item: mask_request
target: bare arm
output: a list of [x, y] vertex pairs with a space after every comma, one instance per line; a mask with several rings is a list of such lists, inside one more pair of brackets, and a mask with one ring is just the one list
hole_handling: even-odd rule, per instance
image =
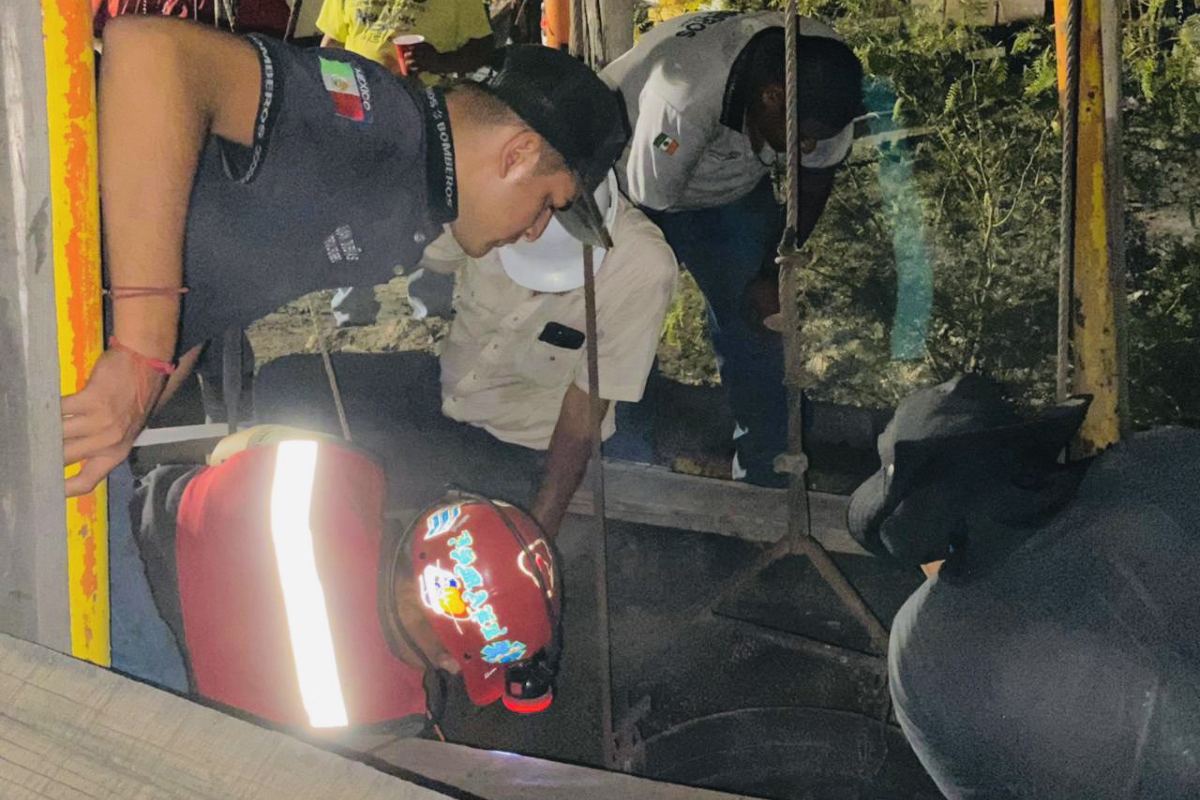
[[408, 53], [408, 63], [410, 71], [419, 71], [437, 74], [447, 74], [454, 73], [463, 74], [473, 72], [488, 63], [494, 50], [493, 39], [489, 36], [470, 40], [462, 47], [454, 51], [440, 52], [427, 42], [420, 43], [412, 47]]
[[457, 73], [461, 74], [474, 72], [488, 63], [492, 56], [494, 49], [492, 36], [471, 39], [459, 49], [441, 54], [442, 66], [441, 72]]
[[800, 176], [799, 230], [798, 245], [802, 244], [807, 240], [824, 211], [826, 204], [831, 193], [835, 174], [831, 171], [823, 173], [805, 173]]
[[[570, 500], [582, 481], [591, 452], [592, 440], [590, 401], [589, 394], [572, 384], [565, 395], [547, 453], [544, 477], [532, 513], [551, 539], [556, 536]], [[607, 413], [608, 401], [603, 401], [601, 415]]]
[[[199, 153], [209, 132], [246, 145], [251, 144], [259, 94], [259, 65], [250, 43], [197, 25], [164, 19], [115, 19], [105, 29], [106, 53], [102, 63], [99, 116], [100, 182], [105, 213], [104, 238], [112, 286], [179, 286], [182, 279], [182, 251], [186, 213]], [[125, 345], [154, 358], [171, 359], [174, 355], [179, 302], [158, 297], [119, 300], [114, 308], [114, 333]]]
[[[240, 143], [251, 144], [259, 94], [260, 72], [257, 57], [247, 41], [194, 24], [164, 18], [120, 18], [106, 24], [100, 89], [99, 124], [100, 182], [104, 207], [104, 241], [112, 286], [177, 287], [181, 285], [184, 226], [193, 178], [201, 149], [209, 132]], [[83, 391], [63, 399], [64, 463], [86, 462], [79, 474], [66, 482], [68, 495], [89, 492], [127, 453], [163, 389], [164, 378], [123, 352], [107, 351], [97, 362]], [[167, 361], [174, 357], [180, 300], [172, 295], [120, 299], [114, 303], [113, 333], [124, 346], [148, 358]]]
[[338, 40], [329, 34], [324, 34], [320, 43], [320, 47], [325, 48], [344, 48], [344, 43]]
[[[800, 179], [799, 218], [799, 226], [797, 246], [803, 245], [811, 234], [823, 213], [832, 190], [835, 174], [831, 171], [823, 173], [814, 173], [804, 172]], [[772, 256], [762, 267], [763, 276], [774, 278], [778, 277], [778, 266]]]
[[[779, 266], [772, 251], [756, 276], [749, 281], [743, 291], [741, 313], [744, 321], [752, 328], [767, 336], [779, 331], [782, 321], [779, 316]], [[807, 174], [801, 176], [800, 187], [799, 232], [797, 246], [802, 245], [810, 235], [824, 210], [833, 186], [833, 173]]]

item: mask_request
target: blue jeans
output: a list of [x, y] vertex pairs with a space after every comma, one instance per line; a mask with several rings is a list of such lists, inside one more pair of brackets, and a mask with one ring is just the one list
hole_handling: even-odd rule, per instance
[[781, 336], [755, 331], [742, 320], [741, 307], [745, 285], [757, 275], [764, 263], [773, 258], [785, 224], [784, 209], [776, 202], [769, 176], [748, 194], [728, 204], [714, 208], [675, 212], [646, 212], [659, 225], [677, 257], [694, 278], [706, 300], [712, 341], [717, 354], [722, 381], [728, 392], [730, 406], [741, 435], [735, 437], [737, 464], [746, 471], [745, 480], [761, 485], [785, 486], [787, 476], [773, 472], [773, 458], [786, 449], [788, 412], [786, 389], [783, 382], [783, 349]]
[[134, 494], [133, 477], [127, 462], [117, 467], [109, 476], [109, 550], [111, 627], [111, 660], [113, 668], [138, 679], [183, 693], [188, 692], [188, 681], [181, 652], [171, 631], [160, 615], [150, 591], [150, 586], [137, 544], [132, 532], [129, 506]]

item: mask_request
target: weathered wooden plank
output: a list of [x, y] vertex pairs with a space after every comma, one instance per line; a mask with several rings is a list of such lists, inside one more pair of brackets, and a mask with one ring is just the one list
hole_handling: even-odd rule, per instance
[[456, 745], [404, 738], [373, 752], [374, 757], [388, 764], [430, 777], [460, 789], [494, 800], [612, 800], [629, 798], [639, 800], [750, 800], [744, 796], [657, 782], [618, 773], [611, 773], [582, 767], [509, 754], [499, 754]]
[[[787, 531], [787, 503], [785, 490], [768, 489], [737, 482], [680, 474], [661, 467], [620, 461], [605, 461], [606, 513], [608, 518], [698, 532], [721, 534], [754, 541], [775, 542]], [[809, 500], [812, 534], [828, 551], [867, 555], [846, 530], [846, 497], [810, 491]], [[577, 514], [592, 514], [591, 492], [581, 489], [572, 500], [568, 510]]]
[[462, 796], [459, 792], [444, 793], [412, 783], [273, 731], [267, 730], [41, 647], [0, 634], [0, 797], [10, 800], [138, 800], [185, 798], [204, 800], [408, 800]]
[[71, 648], [67, 585], [67, 537], [62, 489], [61, 436], [50, 190], [50, 166], [41, 6], [34, 1], [0, 4], [0, 336], [0, 516], [0, 629], [64, 650]]
[[[751, 541], [776, 542], [787, 530], [787, 507], [785, 490], [763, 488], [738, 482], [681, 474], [662, 467], [612, 460], [605, 460], [606, 514], [608, 519], [735, 537]], [[830, 552], [870, 556], [850, 535], [846, 527], [847, 496], [810, 491], [809, 502], [812, 536]], [[592, 515], [592, 493], [585, 487], [577, 491], [568, 508], [570, 514]], [[407, 523], [415, 516], [417, 509], [391, 508], [386, 513], [386, 518]], [[586, 478], [581, 487], [589, 485]]]
[[228, 427], [226, 423], [209, 423], [144, 429], [135, 441], [134, 447], [147, 447], [165, 444], [171, 444], [211, 439], [219, 440], [228, 434]]

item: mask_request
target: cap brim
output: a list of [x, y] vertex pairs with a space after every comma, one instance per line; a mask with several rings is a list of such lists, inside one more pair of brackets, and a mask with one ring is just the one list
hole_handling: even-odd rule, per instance
[[[612, 240], [604, 222], [604, 218], [594, 198], [595, 186], [585, 186], [567, 211], [556, 212], [556, 218], [573, 237], [584, 244], [608, 250], [612, 248]], [[617, 198], [613, 198], [614, 204]]]
[[847, 511], [847, 524], [852, 537], [864, 548], [875, 555], [884, 556], [890, 555], [880, 539], [880, 528], [884, 518], [887, 499], [887, 482], [885, 469], [881, 468], [857, 488], [851, 496]]
[[1078, 395], [1042, 410], [1029, 419], [1012, 424], [966, 431], [940, 436], [896, 442], [896, 475], [907, 475], [922, 464], [956, 454], [1003, 449], [1024, 454], [1038, 460], [1054, 460], [1069, 443], [1083, 423], [1092, 399], [1091, 395]]

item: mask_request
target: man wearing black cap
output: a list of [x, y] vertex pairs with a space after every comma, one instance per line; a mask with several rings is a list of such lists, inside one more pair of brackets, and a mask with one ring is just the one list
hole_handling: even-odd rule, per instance
[[970, 375], [907, 397], [879, 441], [882, 469], [855, 492], [850, 505], [850, 531], [866, 548], [914, 566], [944, 560], [940, 570], [905, 603], [893, 622], [889, 658], [890, 685], [898, 719], [915, 751], [944, 794], [952, 800], [1083, 799], [1136, 798], [1167, 800], [1200, 797], [1200, 550], [1200, 430], [1166, 429], [1131, 436], [1096, 458], [1060, 466], [1055, 459], [1084, 420], [1089, 398], [1076, 397], [1030, 418], [1020, 416], [993, 381]]
[[237, 38], [174, 19], [122, 19], [107, 26], [100, 92], [99, 143], [110, 298], [113, 302], [113, 336], [81, 393], [63, 399], [64, 462], [86, 462], [66, 486], [71, 495], [88, 491], [124, 457], [175, 369], [176, 357], [189, 364], [197, 345], [232, 326], [246, 324], [304, 293], [353, 283], [372, 284], [389, 279], [395, 266], [414, 267], [425, 247], [448, 224], [466, 253], [479, 256], [499, 245], [538, 237], [553, 214], [572, 207], [573, 226], [604, 245], [603, 225], [589, 195], [626, 142], [617, 99], [588, 68], [565, 54], [539, 47], [513, 48], [489, 85], [441, 91], [410, 87], [377, 65], [345, 51], [301, 50], [261, 37]]
[[[786, 486], [787, 475], [774, 473], [773, 459], [786, 448], [787, 409], [781, 337], [768, 327], [778, 311], [778, 269], [773, 259], [784, 227], [784, 213], [773, 192], [771, 172], [780, 154], [786, 152], [784, 15], [775, 10], [755, 13], [709, 12], [681, 16], [658, 24], [634, 48], [605, 68], [601, 76], [622, 95], [632, 128], [631, 143], [617, 168], [622, 190], [660, 226], [680, 262], [690, 271], [706, 299], [712, 336], [737, 428], [732, 477], [767, 486]], [[799, 242], [805, 241], [824, 209], [837, 167], [850, 155], [853, 118], [861, 112], [862, 68], [856, 56], [827, 25], [801, 18], [798, 37], [799, 125], [801, 160]]]

